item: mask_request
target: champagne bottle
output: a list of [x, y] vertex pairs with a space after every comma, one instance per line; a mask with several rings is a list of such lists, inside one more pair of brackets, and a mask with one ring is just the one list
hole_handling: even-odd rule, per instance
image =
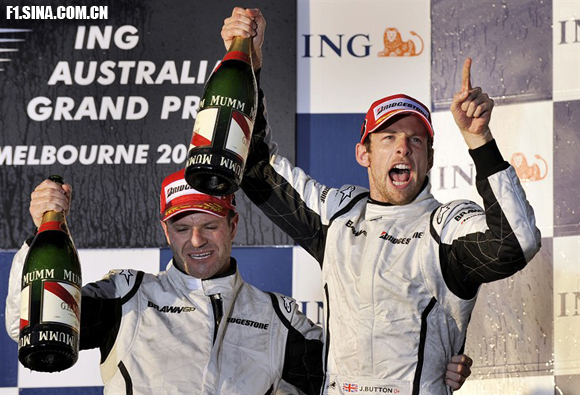
[[237, 190], [241, 181], [249, 148], [251, 136], [256, 115], [257, 97], [257, 86], [251, 58], [251, 38], [235, 37], [227, 53], [206, 84], [194, 127], [186, 164], [185, 179], [192, 188], [204, 193], [219, 196], [231, 194]]
[[[81, 268], [76, 250], [70, 235], [63, 212], [47, 211], [43, 216], [42, 222], [26, 256], [23, 270], [22, 281], [20, 324], [18, 356], [21, 363], [29, 369], [44, 372], [54, 372], [66, 369], [75, 364], [78, 358], [81, 296]], [[50, 180], [63, 184], [61, 176], [50, 176]]]

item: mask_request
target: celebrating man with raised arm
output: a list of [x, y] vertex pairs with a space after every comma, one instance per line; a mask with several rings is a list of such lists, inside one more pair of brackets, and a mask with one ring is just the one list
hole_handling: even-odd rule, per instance
[[[467, 59], [464, 65], [461, 91], [454, 96], [451, 108], [455, 121], [469, 149], [477, 170], [476, 187], [484, 202], [484, 209], [471, 201], [457, 200], [442, 204], [431, 195], [428, 173], [433, 164], [433, 128], [429, 109], [417, 100], [404, 94], [392, 95], [375, 101], [366, 114], [356, 152], [357, 162], [368, 169], [370, 190], [348, 184], [338, 189], [322, 186], [277, 153], [276, 145], [272, 142], [264, 104], [264, 95], [260, 90], [258, 113], [242, 187], [251, 200], [318, 261], [322, 269], [325, 298], [325, 370], [324, 393], [337, 394], [356, 388], [358, 393], [449, 394], [453, 385], [444, 369], [451, 356], [463, 352], [467, 327], [480, 284], [506, 278], [522, 269], [540, 249], [540, 231], [536, 228], [534, 215], [514, 170], [502, 157], [490, 132], [489, 123], [494, 102], [478, 87], [473, 89], [470, 82], [471, 60]], [[253, 36], [256, 64], [261, 66], [265, 20], [259, 11], [236, 8], [224, 24], [222, 35], [226, 47], [234, 35]]]

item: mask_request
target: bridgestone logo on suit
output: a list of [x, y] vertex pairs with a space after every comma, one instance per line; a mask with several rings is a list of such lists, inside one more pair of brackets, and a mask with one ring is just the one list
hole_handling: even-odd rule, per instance
[[268, 330], [269, 324], [261, 323], [250, 320], [243, 319], [230, 317], [227, 320], [228, 323], [233, 323], [237, 324], [256, 328], [266, 330]]

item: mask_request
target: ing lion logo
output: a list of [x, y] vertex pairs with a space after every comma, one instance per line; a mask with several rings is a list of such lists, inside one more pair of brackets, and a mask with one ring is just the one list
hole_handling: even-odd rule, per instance
[[546, 161], [539, 155], [535, 155], [535, 158], [540, 160], [544, 163], [545, 170], [542, 176], [541, 171], [539, 165], [536, 163], [529, 165], [527, 159], [524, 154], [520, 152], [517, 152], [512, 155], [510, 163], [515, 169], [519, 179], [526, 182], [533, 181], [537, 181], [541, 180], [545, 178], [548, 172], [548, 166]]
[[418, 34], [413, 31], [409, 31], [411, 35], [418, 37], [421, 43], [421, 48], [419, 52], [416, 52], [415, 43], [410, 39], [403, 42], [399, 29], [390, 27], [385, 29], [383, 38], [384, 46], [384, 50], [378, 53], [378, 57], [403, 56], [418, 56], [423, 52], [424, 46], [423, 40]]

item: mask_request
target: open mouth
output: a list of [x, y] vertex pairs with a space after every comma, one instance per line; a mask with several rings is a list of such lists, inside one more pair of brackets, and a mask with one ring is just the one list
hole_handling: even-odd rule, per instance
[[409, 181], [411, 177], [411, 166], [404, 164], [396, 164], [389, 172], [389, 176], [391, 180], [395, 186], [402, 186], [406, 185]]
[[202, 260], [208, 258], [211, 254], [211, 252], [207, 252], [205, 253], [189, 254], [189, 257], [195, 260]]

